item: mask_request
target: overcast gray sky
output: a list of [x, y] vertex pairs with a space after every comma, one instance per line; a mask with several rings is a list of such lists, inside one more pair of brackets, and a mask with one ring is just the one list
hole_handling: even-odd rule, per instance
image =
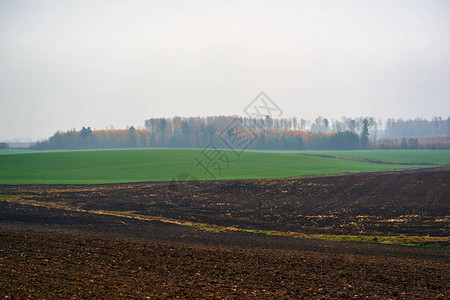
[[242, 110], [263, 90], [283, 109], [285, 117], [295, 116], [312, 119], [319, 115], [332, 118], [363, 116], [412, 118], [416, 117], [449, 116], [450, 110], [450, 1], [335, 1], [130, 1], [40, 1], [0, 0], [0, 140], [29, 137], [36, 139], [48, 137], [56, 131], [89, 126], [100, 129], [114, 125], [117, 129], [128, 125], [143, 126], [144, 119], [152, 117], [243, 114]]

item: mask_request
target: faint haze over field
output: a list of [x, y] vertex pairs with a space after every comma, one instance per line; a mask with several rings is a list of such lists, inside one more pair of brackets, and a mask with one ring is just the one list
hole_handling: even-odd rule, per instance
[[282, 108], [286, 117], [294, 116], [312, 119], [319, 115], [329, 118], [372, 116], [377, 118], [400, 117], [405, 118], [441, 116], [447, 118], [450, 112], [450, 1], [184, 1], [34, 1], [0, 0], [0, 140], [22, 137], [41, 138], [48, 137], [56, 131], [87, 126], [100, 129], [113, 125], [118, 128], [128, 125], [143, 126], [145, 119], [166, 116], [240, 115], [246, 106], [262, 89]]

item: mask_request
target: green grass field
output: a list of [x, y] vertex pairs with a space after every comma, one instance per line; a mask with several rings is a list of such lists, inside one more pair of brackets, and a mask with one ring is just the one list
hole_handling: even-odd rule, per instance
[[[201, 167], [197, 167], [193, 157], [199, 157], [201, 150], [193, 149], [138, 149], [134, 150], [112, 150], [41, 152], [32, 151], [21, 153], [0, 155], [0, 184], [91, 183], [106, 183], [171, 180], [174, 176], [180, 173], [187, 173], [195, 175], [199, 179], [212, 179]], [[235, 179], [296, 177], [310, 175], [327, 175], [354, 172], [376, 171], [412, 167], [402, 165], [373, 163], [342, 159], [307, 156], [303, 155], [299, 152], [247, 152], [238, 157], [232, 151], [225, 151], [231, 161], [228, 168], [223, 164], [224, 169], [220, 175], [216, 170], [211, 172], [219, 179]], [[326, 153], [322, 150], [314, 153], [342, 156], [367, 157], [380, 160], [404, 162], [427, 162], [449, 164], [450, 151], [401, 151], [394, 154], [390, 151], [331, 151]]]
[[329, 155], [338, 157], [355, 158], [370, 159], [389, 162], [404, 163], [422, 163], [445, 164], [450, 164], [450, 151], [446, 150], [366, 150], [344, 151], [320, 150], [318, 151], [304, 151], [305, 153]]
[[0, 155], [15, 154], [31, 153], [36, 152], [31, 150], [25, 149], [0, 149]]

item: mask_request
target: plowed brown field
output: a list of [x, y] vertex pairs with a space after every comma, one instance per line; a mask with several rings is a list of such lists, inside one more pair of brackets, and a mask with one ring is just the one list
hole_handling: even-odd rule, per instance
[[[118, 184], [110, 185], [48, 185], [0, 186], [0, 236], [0, 296], [7, 298], [229, 298], [411, 298], [450, 298], [450, 249], [324, 240], [277, 235], [277, 231], [310, 234], [383, 236], [414, 235], [438, 239], [432, 245], [448, 246], [450, 215], [450, 170], [429, 171], [380, 174], [364, 174], [296, 179], [199, 182]], [[236, 230], [215, 230], [227, 226]], [[202, 227], [197, 224], [208, 224], [214, 227]]]

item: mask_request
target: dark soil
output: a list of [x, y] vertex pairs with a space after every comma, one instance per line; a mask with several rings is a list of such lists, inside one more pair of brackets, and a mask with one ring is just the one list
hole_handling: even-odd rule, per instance
[[100, 185], [50, 185], [0, 186], [0, 194], [11, 194], [30, 195], [36, 200], [61, 203], [88, 210], [131, 211], [141, 214], [227, 226], [234, 226], [251, 229], [290, 231], [313, 233], [385, 235], [396, 234], [441, 236], [448, 236], [450, 231], [450, 170], [413, 172], [406, 172], [383, 174], [360, 174], [296, 179], [260, 180], [205, 181], [170, 183], [147, 183]]
[[373, 256], [358, 254], [344, 254], [291, 250], [262, 249], [242, 247], [204, 246], [177, 243], [143, 242], [89, 237], [89, 235], [4, 229], [0, 231], [0, 296], [15, 298], [113, 298], [117, 299], [132, 298], [272, 298], [376, 298], [383, 299], [392, 298], [427, 299], [448, 297], [450, 290], [450, 261], [422, 258], [389, 257], [382, 255]]
[[[139, 299], [182, 298], [309, 298], [340, 298], [419, 299], [450, 298], [450, 249], [304, 239], [239, 232], [203, 232], [194, 228], [159, 222], [100, 215], [0, 201], [0, 298], [22, 299], [29, 298], [62, 299], [73, 298]], [[0, 186], [0, 195], [30, 195], [32, 199], [93, 210], [132, 211], [142, 214], [249, 228], [320, 233], [370, 234], [377, 233], [385, 235], [402, 233], [449, 236], [450, 172], [445, 170], [413, 173], [368, 174], [296, 179], [195, 182], [175, 188], [167, 183], [147, 183], [104, 185], [54, 185]]]

